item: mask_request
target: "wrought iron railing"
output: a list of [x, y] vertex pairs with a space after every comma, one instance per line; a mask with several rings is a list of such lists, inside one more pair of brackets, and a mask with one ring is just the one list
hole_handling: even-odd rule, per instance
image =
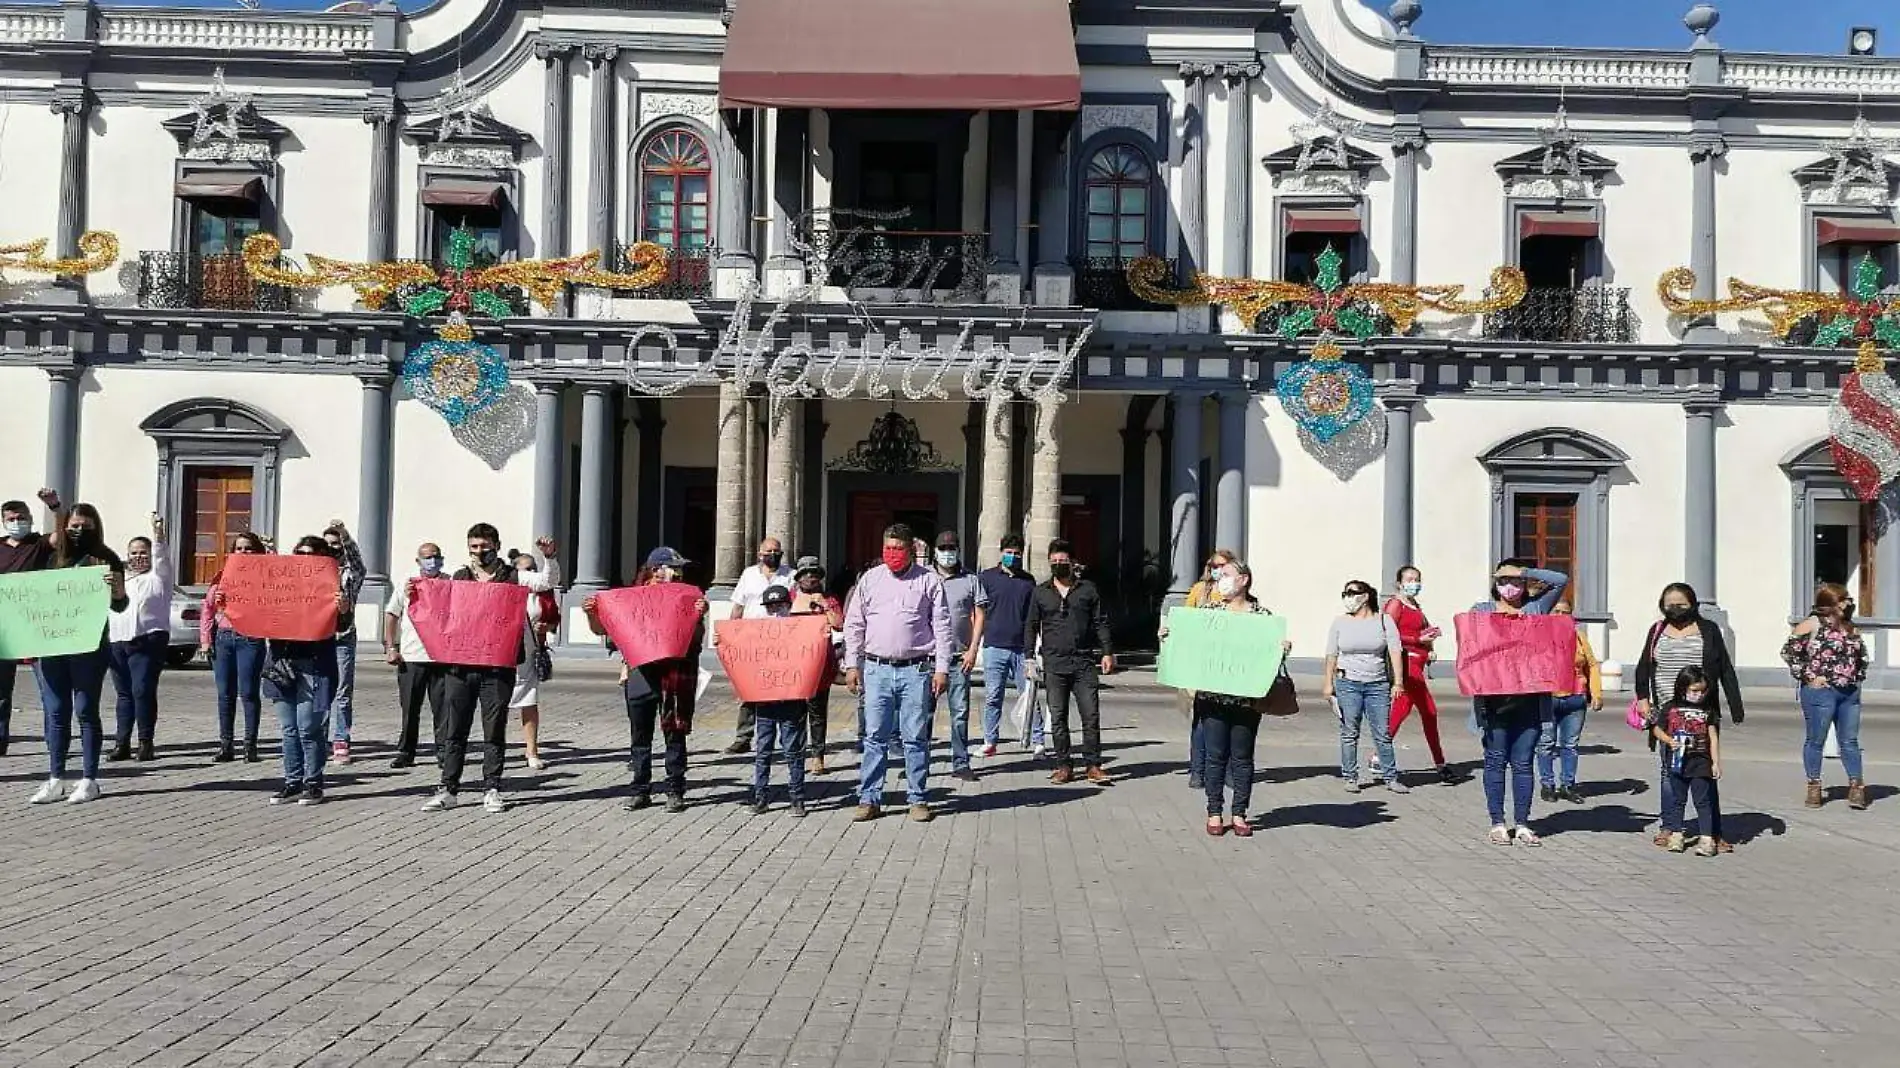
[[[1128, 285], [1126, 260], [1110, 257], [1083, 257], [1070, 260], [1074, 272], [1076, 300], [1081, 306], [1116, 311], [1170, 311], [1172, 306], [1151, 303], [1137, 296]], [[1178, 260], [1165, 260], [1168, 278], [1177, 277]]]
[[[712, 295], [714, 265], [718, 252], [709, 246], [695, 249], [668, 250], [666, 275], [662, 281], [651, 287], [637, 291], [633, 295], [650, 299], [681, 300], [709, 299]], [[641, 268], [628, 257], [633, 245], [624, 243], [618, 246], [610, 270], [619, 273], [635, 273]]]
[[1639, 326], [1630, 306], [1628, 289], [1592, 286], [1576, 289], [1531, 288], [1518, 305], [1484, 317], [1483, 333], [1486, 338], [1521, 341], [1607, 343], [1635, 342]]
[[139, 307], [158, 309], [248, 310], [275, 312], [287, 311], [291, 305], [290, 291], [284, 287], [259, 283], [252, 279], [239, 254], [205, 255], [166, 251], [140, 252], [137, 300]]
[[985, 299], [988, 269], [993, 258], [988, 253], [988, 234], [980, 232], [883, 230], [872, 228], [833, 234], [819, 230], [806, 238], [830, 268], [825, 283], [854, 293], [866, 290], [889, 290], [896, 299], [935, 303], [980, 303]]

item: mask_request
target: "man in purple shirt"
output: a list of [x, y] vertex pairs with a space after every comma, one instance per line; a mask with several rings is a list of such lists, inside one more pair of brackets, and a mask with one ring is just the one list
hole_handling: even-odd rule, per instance
[[854, 695], [863, 690], [866, 726], [860, 775], [860, 802], [854, 820], [865, 821], [880, 817], [889, 750], [894, 732], [902, 737], [909, 816], [913, 821], [928, 822], [933, 816], [925, 800], [932, 716], [936, 698], [945, 691], [954, 651], [954, 635], [942, 579], [933, 571], [916, 563], [910, 528], [896, 523], [884, 531], [881, 566], [873, 566], [862, 575], [849, 600], [844, 619], [846, 685]]

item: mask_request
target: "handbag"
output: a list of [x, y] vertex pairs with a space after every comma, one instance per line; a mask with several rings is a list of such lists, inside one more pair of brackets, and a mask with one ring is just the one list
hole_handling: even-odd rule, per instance
[[1283, 669], [1276, 677], [1266, 694], [1255, 701], [1256, 711], [1263, 716], [1274, 717], [1283, 717], [1297, 715], [1300, 711], [1298, 694], [1290, 675]]
[[295, 670], [289, 660], [272, 655], [267, 660], [261, 674], [261, 681], [272, 686], [282, 695], [289, 695], [295, 692], [297, 677]]
[[[1639, 692], [1631, 700], [1626, 710], [1626, 724], [1631, 729], [1641, 731], [1650, 730], [1652, 723], [1642, 708], [1643, 695]], [[1653, 625], [1646, 640], [1643, 652], [1644, 657], [1650, 656], [1664, 624], [1660, 621]]]
[[545, 644], [537, 646], [533, 658], [535, 677], [540, 682], [549, 681], [553, 676], [553, 664], [549, 648]]

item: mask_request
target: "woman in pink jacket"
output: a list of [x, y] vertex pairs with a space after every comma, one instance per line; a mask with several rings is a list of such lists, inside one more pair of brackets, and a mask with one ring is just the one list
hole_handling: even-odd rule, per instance
[[[223, 598], [218, 573], [208, 588], [199, 617], [200, 650], [213, 668], [217, 694], [220, 747], [213, 760], [228, 763], [235, 758], [234, 723], [237, 704], [242, 701], [245, 721], [245, 761], [256, 762], [260, 759], [257, 748], [260, 714], [260, 680], [264, 665], [266, 641], [237, 634], [222, 611]], [[234, 536], [232, 554], [261, 554], [268, 551], [262, 537], [247, 531]]]

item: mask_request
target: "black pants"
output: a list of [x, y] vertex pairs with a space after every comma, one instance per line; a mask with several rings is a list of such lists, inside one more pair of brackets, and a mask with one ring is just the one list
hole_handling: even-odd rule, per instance
[[1045, 682], [1056, 757], [1058, 765], [1069, 766], [1071, 755], [1071, 737], [1069, 723], [1069, 703], [1072, 693], [1078, 707], [1083, 736], [1082, 755], [1084, 765], [1092, 767], [1101, 764], [1101, 753], [1098, 667], [1094, 664], [1067, 665], [1055, 664], [1047, 669]]
[[0, 750], [10, 742], [10, 729], [13, 691], [16, 677], [17, 662], [9, 660], [0, 660]]
[[830, 686], [824, 686], [806, 702], [806, 734], [805, 745], [807, 753], [813, 756], [822, 756], [825, 750], [827, 735]]
[[121, 746], [130, 745], [135, 727], [139, 741], [150, 744], [154, 739], [158, 708], [157, 697], [159, 679], [169, 647], [169, 633], [153, 632], [128, 641], [109, 643], [109, 667], [116, 691], [116, 743]]
[[509, 698], [515, 685], [516, 669], [457, 666], [441, 666], [442, 711], [436, 734], [436, 750], [443, 788], [452, 794], [459, 789], [468, 742], [478, 707], [484, 734], [483, 785], [484, 790], [500, 790]]
[[[651, 796], [654, 736], [657, 727], [663, 718], [671, 729], [661, 728], [664, 745], [665, 792], [684, 798], [687, 760], [687, 741], [691, 719], [690, 693], [681, 703], [681, 696], [649, 692], [636, 697], [628, 695], [625, 700], [631, 735], [632, 794], [636, 796]], [[663, 704], [668, 701], [678, 702], [669, 716]]]
[[1199, 718], [1204, 750], [1201, 769], [1209, 816], [1220, 816], [1228, 799], [1223, 788], [1232, 795], [1228, 812], [1235, 817], [1246, 817], [1249, 807], [1254, 774], [1254, 755], [1261, 715], [1250, 707], [1213, 700], [1198, 694], [1195, 700], [1195, 711]]
[[430, 709], [432, 722], [432, 737], [439, 735], [442, 712], [442, 670], [435, 664], [405, 662], [397, 666], [397, 675], [401, 719], [397, 744], [397, 755], [414, 759], [418, 746], [421, 709], [426, 701]]

